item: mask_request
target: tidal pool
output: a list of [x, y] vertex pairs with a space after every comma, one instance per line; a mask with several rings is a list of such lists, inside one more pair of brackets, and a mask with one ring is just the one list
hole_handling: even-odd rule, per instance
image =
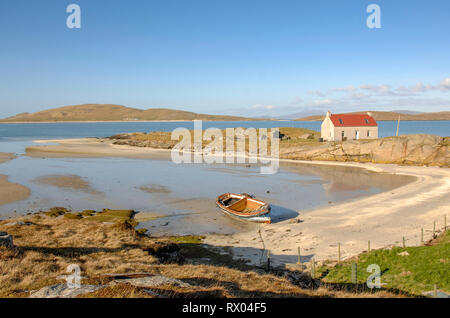
[[[133, 209], [160, 217], [155, 220], [141, 222], [139, 227], [147, 227], [152, 235], [177, 235], [219, 233], [230, 233], [259, 226], [235, 220], [222, 214], [215, 204], [215, 198], [224, 192], [249, 193], [269, 202], [272, 206], [272, 215], [274, 222], [313, 212], [315, 208], [381, 192], [388, 191], [412, 181], [412, 177], [375, 173], [360, 168], [281, 162], [279, 173], [272, 175], [261, 175], [259, 165], [195, 164], [176, 164], [169, 160], [159, 159], [100, 158], [33, 158], [25, 156], [20, 157], [0, 165], [0, 174], [8, 175], [10, 181], [24, 185], [31, 189], [31, 196], [26, 200], [0, 206], [0, 218], [49, 208], [55, 206], [64, 206], [75, 210], [108, 208], [117, 209]], [[79, 178], [86, 186], [82, 189], [71, 187], [58, 186], [58, 182], [52, 182], [52, 176]], [[49, 182], [38, 182], [43, 179]]]

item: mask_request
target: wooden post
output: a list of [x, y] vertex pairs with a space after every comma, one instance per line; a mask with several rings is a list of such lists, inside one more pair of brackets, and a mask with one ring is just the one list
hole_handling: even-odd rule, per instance
[[433, 225], [433, 240], [435, 237], [436, 223], [434, 220]]
[[421, 245], [425, 244], [424, 243], [424, 231], [422, 227], [421, 229]]
[[352, 274], [350, 275], [352, 275], [351, 279], [352, 277], [352, 283], [356, 285], [357, 283], [357, 263], [353, 263], [352, 266], [351, 271], [352, 269]]
[[298, 249], [298, 264], [301, 265], [301, 251], [299, 246]]
[[434, 284], [434, 289], [433, 294], [434, 298], [437, 298], [437, 284]]
[[368, 240], [368, 250], [369, 254], [371, 250], [370, 241], [371, 240]]
[[270, 257], [270, 252], [268, 249], [267, 254], [267, 271], [270, 271], [271, 270]]
[[403, 243], [402, 244], [404, 249], [406, 246], [405, 242], [405, 238], [403, 235]]
[[315, 279], [315, 263], [314, 256], [311, 260], [311, 278], [314, 279]]
[[342, 262], [341, 261], [341, 252], [340, 243], [338, 243], [338, 263]]
[[400, 120], [400, 116], [399, 114], [397, 126], [396, 136], [400, 135], [399, 134], [399, 130]]
[[447, 229], [447, 224], [446, 226], [447, 222], [447, 218], [445, 214], [444, 217], [444, 231], [448, 230]]

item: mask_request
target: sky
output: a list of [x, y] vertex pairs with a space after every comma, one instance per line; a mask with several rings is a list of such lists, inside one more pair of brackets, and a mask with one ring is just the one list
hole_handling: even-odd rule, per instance
[[[69, 105], [89, 103], [118, 104], [138, 108], [162, 107], [214, 114], [230, 114], [254, 116], [274, 116], [295, 113], [311, 113], [383, 110], [440, 111], [450, 110], [450, 0], [376, 0], [316, 1], [286, 0], [60, 0], [1, 0], [0, 8], [0, 117]], [[81, 29], [69, 29], [65, 23], [69, 15], [65, 9], [73, 2], [81, 7]], [[366, 21], [370, 14], [366, 12], [368, 4], [377, 4], [381, 10], [381, 28], [368, 29]]]

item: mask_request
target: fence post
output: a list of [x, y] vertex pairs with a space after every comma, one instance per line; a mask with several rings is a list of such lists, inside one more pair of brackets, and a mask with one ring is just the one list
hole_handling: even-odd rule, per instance
[[311, 278], [314, 279], [315, 279], [315, 263], [314, 256], [311, 260]]
[[447, 217], [448, 216], [444, 215], [444, 231], [448, 230], [447, 229]]
[[267, 254], [267, 271], [270, 271], [271, 270], [270, 257], [270, 252], [268, 249]]
[[352, 274], [351, 272], [352, 278], [351, 276], [352, 280], [352, 283], [355, 285], [355, 289], [357, 289], [357, 263], [353, 263], [352, 266]]
[[301, 251], [299, 246], [298, 249], [298, 264], [301, 265]]
[[369, 254], [371, 250], [370, 241], [371, 240], [368, 240], [368, 250]]
[[402, 245], [403, 243], [403, 248], [407, 247], [406, 246], [405, 242], [405, 238], [403, 235], [403, 241]]
[[434, 284], [434, 289], [433, 294], [434, 298], [437, 298], [437, 284]]
[[338, 263], [342, 262], [341, 261], [341, 252], [340, 243], [338, 243]]
[[421, 245], [425, 244], [424, 243], [424, 231], [422, 227], [421, 229]]
[[435, 220], [433, 223], [433, 240], [435, 238], [436, 224]]

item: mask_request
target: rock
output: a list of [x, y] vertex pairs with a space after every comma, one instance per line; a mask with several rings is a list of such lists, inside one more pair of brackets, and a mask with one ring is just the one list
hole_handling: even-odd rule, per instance
[[11, 222], [4, 225], [7, 226], [15, 226], [20, 225], [18, 226], [26, 225], [30, 225], [33, 223], [29, 222], [25, 222], [20, 221], [16, 222]]
[[427, 296], [425, 297], [436, 298], [450, 298], [450, 294], [439, 290], [437, 290], [435, 294], [435, 291], [431, 291], [423, 292], [422, 295]]
[[150, 276], [138, 278], [131, 278], [115, 279], [111, 284], [123, 283], [127, 283], [136, 287], [154, 287], [167, 284], [172, 285], [183, 287], [187, 287], [191, 286], [191, 285], [180, 280], [160, 275]]
[[403, 256], [409, 256], [409, 253], [406, 251], [399, 253], [396, 255]]
[[8, 233], [6, 232], [0, 232], [0, 246], [3, 246], [7, 248], [14, 248], [13, 239], [12, 235], [8, 235]]
[[80, 295], [89, 293], [94, 292], [99, 289], [106, 287], [105, 285], [83, 285], [79, 288], [69, 288], [67, 284], [57, 284], [53, 285], [41, 288], [41, 289], [30, 294], [29, 298], [74, 298]]
[[302, 139], [312, 139], [314, 138], [313, 134], [307, 133], [304, 134], [299, 137]]
[[387, 163], [417, 165], [419, 166], [426, 165], [446, 167], [450, 167], [449, 137], [442, 137], [433, 135], [417, 134], [415, 135], [407, 135], [396, 137], [387, 137], [382, 139], [366, 140], [350, 140], [343, 142], [329, 142], [318, 145], [309, 145], [299, 146], [295, 148], [281, 148], [281, 157], [289, 159], [300, 160], [350, 161], [359, 162]]

